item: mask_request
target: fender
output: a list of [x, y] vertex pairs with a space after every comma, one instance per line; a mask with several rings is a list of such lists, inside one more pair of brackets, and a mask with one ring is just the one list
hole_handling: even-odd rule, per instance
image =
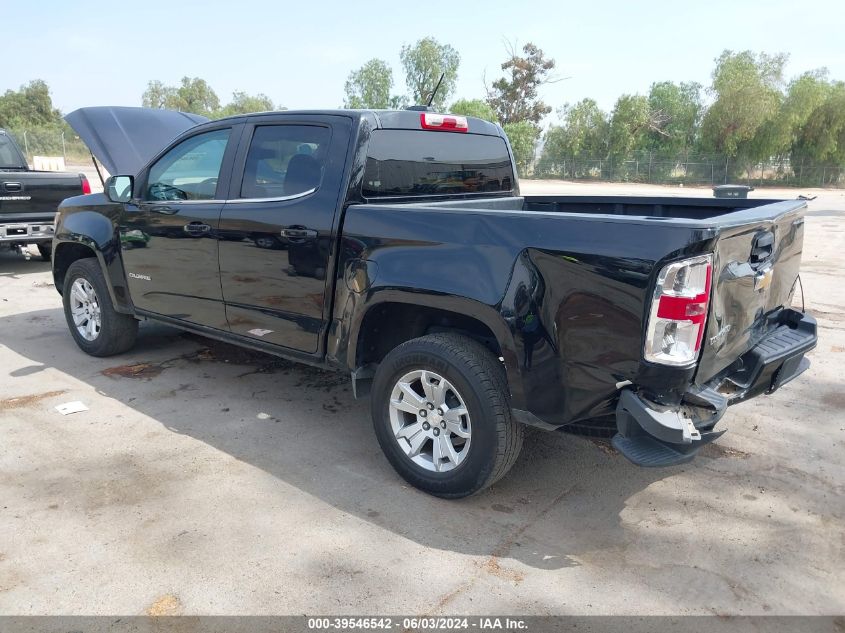
[[117, 312], [134, 315], [134, 307], [128, 292], [125, 273], [120, 253], [120, 242], [117, 236], [116, 222], [121, 212], [120, 206], [108, 202], [103, 193], [67, 199], [60, 208], [54, 240], [54, 259], [53, 274], [57, 290], [61, 293], [61, 281], [55, 265], [61, 261], [62, 248], [67, 244], [80, 244], [92, 250], [97, 258], [106, 280], [111, 300]]
[[327, 360], [332, 364], [355, 372], [360, 331], [366, 314], [378, 305], [386, 303], [399, 303], [443, 310], [470, 317], [485, 325], [493, 334], [501, 351], [505, 366], [514, 407], [521, 407], [523, 400], [522, 382], [516, 345], [510, 328], [496, 306], [491, 306], [471, 298], [445, 294], [417, 288], [398, 288], [391, 286], [378, 286], [365, 293], [357, 293], [346, 288], [340, 289], [344, 284], [340, 281], [337, 295], [345, 295], [337, 301], [337, 317], [333, 322], [330, 331]]

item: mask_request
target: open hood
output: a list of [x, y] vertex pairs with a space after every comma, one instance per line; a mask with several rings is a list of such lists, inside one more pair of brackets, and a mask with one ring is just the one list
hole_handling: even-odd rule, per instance
[[105, 106], [80, 108], [66, 115], [65, 119], [111, 175], [135, 175], [159, 152], [181, 133], [210, 119], [200, 115], [169, 110], [132, 107], [116, 107]]

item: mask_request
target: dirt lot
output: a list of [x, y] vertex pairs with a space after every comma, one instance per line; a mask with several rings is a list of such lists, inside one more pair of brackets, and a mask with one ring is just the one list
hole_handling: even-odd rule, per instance
[[[242, 351], [160, 326], [145, 324], [134, 352], [107, 360], [87, 357], [71, 342], [47, 264], [0, 253], [0, 614], [313, 614], [317, 613], [730, 614], [836, 614], [845, 612], [845, 459], [845, 393], [842, 386], [845, 334], [845, 194], [824, 191], [808, 216], [802, 276], [807, 303], [820, 322], [820, 341], [808, 373], [776, 394], [734, 407], [721, 424], [731, 430], [688, 466], [656, 470], [637, 469], [605, 444], [566, 435], [532, 433], [514, 471], [492, 489], [469, 500], [446, 502], [405, 487], [381, 455], [372, 431], [366, 403], [353, 400], [345, 378]], [[525, 182], [525, 192], [650, 193], [660, 188]], [[77, 399], [90, 410], [62, 417], [53, 407]]]

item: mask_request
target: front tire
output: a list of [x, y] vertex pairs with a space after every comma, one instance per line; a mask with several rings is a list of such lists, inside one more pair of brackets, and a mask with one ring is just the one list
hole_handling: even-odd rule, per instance
[[138, 322], [134, 317], [116, 312], [113, 306], [104, 277], [97, 260], [92, 257], [75, 261], [69, 268], [65, 277], [62, 297], [67, 324], [76, 343], [83, 351], [92, 356], [103, 357], [125, 352], [133, 346], [137, 336]]
[[403, 343], [388, 354], [379, 366], [374, 378], [371, 400], [373, 422], [379, 444], [393, 467], [408, 483], [432, 495], [447, 498], [465, 497], [490, 486], [507, 473], [513, 465], [522, 446], [523, 428], [511, 418], [504, 369], [492, 353], [473, 339], [452, 332], [428, 335]]

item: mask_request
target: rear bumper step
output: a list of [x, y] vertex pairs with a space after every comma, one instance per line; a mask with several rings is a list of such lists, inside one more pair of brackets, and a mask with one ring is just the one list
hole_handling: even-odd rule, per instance
[[25, 243], [52, 242], [54, 234], [52, 219], [44, 222], [32, 222], [0, 223], [0, 243]]
[[678, 465], [691, 461], [705, 444], [709, 443], [721, 436], [726, 431], [722, 430], [718, 432], [703, 433], [695, 445], [674, 445], [662, 442], [653, 437], [646, 435], [641, 435], [633, 437], [624, 437], [617, 433], [612, 439], [612, 445], [634, 464], [644, 467], [664, 467]]
[[809, 361], [803, 356], [817, 345], [817, 322], [812, 316], [789, 309], [781, 311], [775, 328], [751, 350], [742, 356], [737, 364], [738, 368], [720, 379], [734, 388], [729, 397], [729, 404], [734, 404], [764, 393], [771, 393], [804, 372], [809, 366]]
[[[703, 446], [721, 436], [725, 432], [712, 430], [729, 406], [763, 393], [771, 393], [799, 375], [809, 367], [809, 360], [803, 356], [817, 344], [816, 321], [811, 316], [785, 308], [779, 316], [777, 326], [762, 340], [736, 363], [736, 368], [702, 386], [693, 386], [684, 396], [681, 406], [669, 407], [647, 400], [630, 387], [621, 391], [616, 413], [617, 433], [612, 440], [613, 446], [632, 462], [640, 466], [659, 467], [676, 465], [690, 461]], [[731, 388], [727, 393], [721, 389], [726, 385]]]

